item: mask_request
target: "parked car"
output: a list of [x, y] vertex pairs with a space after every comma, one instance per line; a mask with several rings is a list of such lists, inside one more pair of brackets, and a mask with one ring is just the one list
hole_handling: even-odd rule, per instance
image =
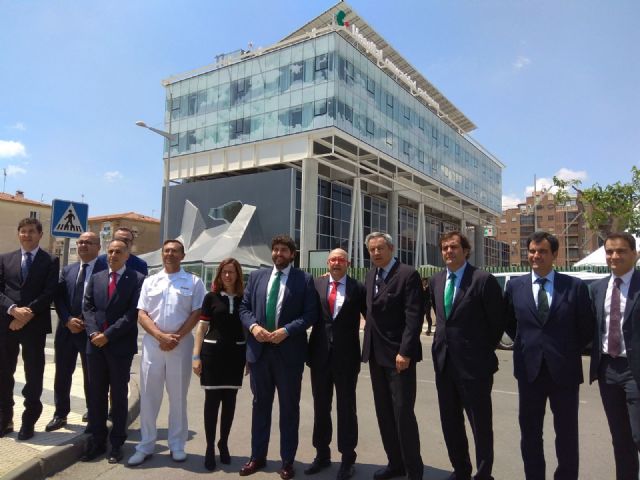
[[[581, 279], [588, 285], [599, 279], [603, 278], [609, 275], [608, 273], [597, 273], [585, 271], [572, 271], [568, 272], [559, 272]], [[525, 271], [523, 272], [515, 272], [495, 273], [494, 275], [504, 291], [510, 279], [518, 276], [529, 275], [530, 271]], [[502, 337], [497, 348], [505, 350], [513, 350], [514, 340], [505, 332]]]

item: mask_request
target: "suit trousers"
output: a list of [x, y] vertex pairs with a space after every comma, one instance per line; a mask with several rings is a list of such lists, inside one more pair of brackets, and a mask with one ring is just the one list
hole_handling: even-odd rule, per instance
[[284, 358], [278, 345], [264, 344], [262, 354], [256, 362], [250, 364], [250, 383], [253, 396], [252, 421], [251, 457], [255, 459], [266, 459], [270, 435], [273, 402], [276, 388], [278, 393], [280, 417], [280, 454], [283, 463], [293, 463], [297, 451], [298, 443], [300, 412], [299, 406], [304, 363], [291, 364], [288, 359]]
[[[78, 353], [80, 356], [83, 375], [83, 383], [86, 407], [89, 408], [89, 390], [88, 369], [86, 361], [86, 346], [87, 338], [86, 333], [82, 332], [76, 334], [56, 334], [54, 345], [55, 351], [55, 363], [54, 394], [55, 410], [54, 415], [60, 417], [66, 417], [69, 413], [71, 409], [70, 404], [70, 394], [73, 374], [76, 368]], [[62, 326], [58, 328], [67, 328]], [[82, 341], [76, 335], [81, 337]]]
[[125, 441], [127, 437], [128, 397], [128, 386], [133, 355], [112, 355], [107, 346], [86, 355], [89, 373], [90, 396], [89, 421], [94, 445], [102, 445], [106, 443], [108, 430], [106, 425], [109, 396], [111, 399], [112, 430], [109, 437], [112, 447], [120, 447]]
[[32, 426], [36, 423], [42, 412], [43, 407], [40, 399], [43, 389], [43, 378], [45, 366], [45, 356], [44, 351], [46, 340], [46, 333], [25, 335], [22, 330], [17, 331], [10, 331], [0, 335], [0, 415], [4, 424], [13, 420], [13, 408], [14, 404], [13, 393], [15, 382], [14, 375], [16, 370], [19, 351], [22, 349], [22, 355], [25, 377], [25, 384], [22, 390], [22, 394], [24, 398], [24, 409], [22, 419], [22, 425]]
[[319, 367], [310, 368], [312, 390], [314, 406], [314, 421], [312, 441], [317, 453], [317, 458], [327, 459], [331, 457], [329, 444], [332, 436], [332, 423], [331, 414], [333, 391], [335, 386], [337, 412], [338, 450], [342, 455], [342, 462], [348, 464], [355, 463], [356, 457], [355, 449], [358, 441], [358, 426], [356, 400], [357, 371], [327, 364]]
[[464, 411], [469, 421], [475, 442], [477, 474], [474, 479], [481, 480], [493, 479], [491, 475], [494, 457], [493, 443], [492, 410], [491, 392], [493, 383], [493, 376], [476, 380], [461, 379], [451, 361], [447, 359], [443, 373], [436, 372], [436, 383], [439, 405], [441, 423], [449, 457], [457, 479], [471, 479], [472, 467], [469, 454], [469, 448], [464, 421]]
[[411, 361], [409, 368], [399, 373], [395, 368], [384, 367], [378, 364], [373, 353], [369, 359], [369, 364], [376, 414], [384, 448], [388, 458], [388, 466], [394, 470], [404, 470], [410, 480], [422, 479], [424, 467], [420, 452], [419, 431], [414, 411], [416, 395], [416, 363]]
[[555, 447], [558, 465], [554, 475], [554, 480], [577, 480], [579, 467], [578, 418], [579, 394], [579, 384], [561, 385], [555, 383], [543, 361], [538, 377], [533, 382], [529, 382], [525, 379], [518, 379], [519, 399], [519, 421], [521, 432], [521, 451], [524, 464], [525, 476], [526, 480], [544, 480], [546, 466], [543, 448], [543, 424], [547, 400], [549, 400], [551, 410], [553, 414], [555, 436]]
[[157, 429], [156, 422], [163, 397], [163, 393], [166, 386], [169, 403], [168, 436], [168, 446], [171, 451], [183, 451], [188, 437], [187, 394], [191, 378], [192, 354], [194, 340], [191, 334], [184, 336], [175, 348], [169, 351], [162, 351], [157, 340], [147, 332], [142, 339], [142, 348], [140, 378], [140, 408], [141, 442], [136, 446], [136, 450], [145, 454], [152, 454], [157, 440]]
[[638, 454], [640, 450], [640, 394], [638, 385], [631, 372], [627, 358], [623, 357], [612, 358], [608, 355], [602, 355], [598, 375], [598, 381], [601, 397], [611, 433], [616, 467], [616, 480], [637, 480], [639, 475], [639, 467]]

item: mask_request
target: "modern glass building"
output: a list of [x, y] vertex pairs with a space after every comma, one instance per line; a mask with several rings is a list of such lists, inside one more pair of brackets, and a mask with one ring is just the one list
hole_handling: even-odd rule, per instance
[[[171, 181], [169, 216], [163, 215], [171, 234], [179, 231], [182, 205], [187, 199], [206, 212], [216, 202], [236, 200], [255, 203], [264, 234], [289, 233], [299, 242], [301, 265], [308, 265], [310, 252], [341, 246], [349, 251], [355, 266], [366, 266], [369, 260], [362, 241], [368, 232], [382, 229], [393, 235], [400, 260], [415, 265], [440, 263], [436, 240], [441, 232], [453, 229], [465, 230], [478, 247], [475, 251], [475, 264], [483, 264], [483, 226], [495, 223], [501, 209], [501, 163], [469, 137], [474, 124], [390, 46], [347, 4], [342, 1], [272, 47], [218, 56], [215, 64], [166, 79], [166, 129], [176, 135], [164, 148]], [[349, 26], [338, 25], [334, 18], [341, 9]], [[245, 198], [233, 198], [244, 190]], [[220, 198], [223, 191], [232, 198]]]

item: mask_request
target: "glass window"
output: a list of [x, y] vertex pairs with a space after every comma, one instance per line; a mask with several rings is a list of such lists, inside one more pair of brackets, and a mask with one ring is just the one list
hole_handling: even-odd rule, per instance
[[[290, 115], [290, 125], [293, 127], [298, 127], [302, 125], [302, 109], [303, 108], [299, 107], [291, 110]], [[326, 109], [326, 104], [325, 106], [325, 111]]]
[[366, 124], [366, 129], [367, 133], [373, 135], [375, 132], [375, 124], [373, 120], [368, 118], [367, 117]]
[[393, 135], [391, 131], [387, 130], [386, 133], [386, 141], [387, 145], [392, 146], [393, 144]]
[[325, 70], [328, 68], [328, 56], [327, 54], [323, 54], [316, 57], [315, 58], [315, 69], [316, 71]]
[[432, 126], [432, 138], [437, 140], [438, 138], [438, 131], [436, 127], [434, 126]]
[[353, 123], [353, 111], [352, 107], [346, 104], [345, 105], [345, 120], [351, 123]]
[[375, 81], [371, 78], [368, 77], [367, 80], [367, 90], [371, 95], [375, 95]]
[[326, 99], [321, 99], [323, 100], [319, 100], [315, 101], [314, 108], [314, 116], [326, 115], [327, 111], [327, 104]]
[[386, 105], [390, 107], [393, 107], [394, 103], [393, 95], [389, 93], [387, 93], [386, 96]]

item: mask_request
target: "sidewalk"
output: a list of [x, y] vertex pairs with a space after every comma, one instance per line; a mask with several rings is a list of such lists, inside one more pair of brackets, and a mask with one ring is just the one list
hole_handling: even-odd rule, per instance
[[[34, 480], [43, 479], [67, 467], [77, 461], [83, 454], [89, 435], [83, 433], [87, 424], [82, 422], [82, 416], [86, 411], [81, 367], [79, 360], [73, 379], [71, 394], [71, 411], [67, 418], [68, 426], [53, 432], [45, 432], [45, 426], [51, 419], [55, 410], [53, 388], [55, 369], [53, 357], [53, 335], [48, 335], [46, 352], [46, 362], [44, 378], [44, 388], [42, 396], [43, 412], [35, 426], [35, 436], [28, 441], [18, 441], [17, 437], [20, 425], [23, 408], [23, 399], [21, 392], [24, 385], [24, 371], [22, 362], [20, 357], [15, 375], [14, 402], [14, 432], [0, 439], [0, 478], [11, 480]], [[129, 424], [137, 417], [139, 410], [139, 393], [136, 375], [132, 375], [129, 387]]]

